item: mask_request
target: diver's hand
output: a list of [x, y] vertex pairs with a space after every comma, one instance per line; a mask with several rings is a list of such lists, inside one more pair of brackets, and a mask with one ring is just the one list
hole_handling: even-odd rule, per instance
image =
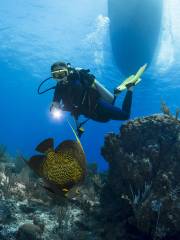
[[60, 103], [56, 102], [52, 102], [52, 104], [50, 108], [50, 112], [51, 112], [56, 109], [60, 109]]
[[63, 109], [61, 107], [60, 103], [56, 102], [53, 102], [50, 108], [50, 112], [53, 119], [59, 120], [60, 119], [62, 115], [62, 111]]

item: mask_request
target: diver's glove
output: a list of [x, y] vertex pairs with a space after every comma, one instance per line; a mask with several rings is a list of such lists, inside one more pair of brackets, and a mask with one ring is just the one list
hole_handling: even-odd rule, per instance
[[63, 107], [60, 103], [56, 102], [53, 102], [50, 108], [51, 115], [53, 118], [58, 120], [59, 119], [60, 119], [62, 115]]
[[55, 111], [53, 110], [57, 110], [61, 108], [61, 106], [59, 102], [52, 102], [52, 104], [50, 108], [50, 112]]

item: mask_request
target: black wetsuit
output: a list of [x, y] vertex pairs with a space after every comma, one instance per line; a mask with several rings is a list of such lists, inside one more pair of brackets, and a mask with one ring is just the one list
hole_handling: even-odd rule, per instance
[[88, 118], [90, 118], [96, 121], [102, 122], [106, 122], [110, 120], [125, 120], [129, 119], [131, 110], [132, 96], [132, 91], [127, 91], [127, 92], [122, 105], [122, 109], [114, 106], [113, 104], [109, 103], [102, 99], [98, 91], [91, 87], [92, 83], [95, 78], [93, 75], [89, 74], [90, 76], [87, 82], [83, 79], [85, 75], [79, 71], [75, 71], [69, 75], [67, 83], [59, 82], [57, 83], [54, 94], [53, 101], [59, 103], [61, 100], [64, 106], [63, 110], [68, 111], [77, 116], [79, 115], [83, 115]]
[[130, 118], [132, 99], [132, 91], [129, 91], [129, 89], [126, 93], [124, 100], [123, 99], [122, 109], [115, 106], [114, 105], [107, 102], [102, 99], [99, 99], [97, 105], [96, 111], [97, 117], [98, 118], [93, 120], [95, 120], [103, 122], [106, 122], [110, 120], [127, 120]]

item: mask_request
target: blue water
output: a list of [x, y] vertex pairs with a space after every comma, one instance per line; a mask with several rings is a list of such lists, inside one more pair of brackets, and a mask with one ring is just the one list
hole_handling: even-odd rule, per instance
[[[34, 152], [35, 146], [42, 140], [49, 137], [53, 137], [56, 144], [65, 139], [74, 137], [66, 121], [67, 117], [71, 119], [70, 114], [65, 114], [64, 118], [58, 122], [53, 121], [49, 114], [49, 109], [52, 100], [53, 92], [49, 92], [40, 96], [37, 93], [37, 87], [42, 80], [50, 76], [50, 67], [53, 62], [60, 60], [71, 62], [72, 65], [90, 69], [97, 79], [105, 85], [110, 91], [124, 78], [115, 65], [112, 55], [108, 29], [107, 2], [103, 0], [96, 1], [94, 0], [60, 0], [41, 0], [37, 1], [33, 0], [19, 0], [15, 1], [11, 0], [1, 0], [0, 11], [0, 107], [0, 143], [6, 145], [9, 152], [13, 155], [20, 153], [27, 157], [31, 156]], [[180, 50], [180, 39], [177, 26], [168, 25], [165, 33], [162, 26], [162, 34], [154, 61], [143, 77], [143, 81], [136, 88], [134, 92], [131, 118], [147, 115], [160, 112], [160, 102], [162, 98], [174, 113], [180, 105]], [[113, 131], [118, 133], [121, 121], [112, 121], [105, 124], [89, 121], [86, 126], [86, 131], [82, 138], [82, 142], [89, 162], [97, 162], [100, 170], [106, 169], [107, 165], [104, 159], [101, 157], [100, 150], [103, 145], [105, 134]], [[115, 105], [120, 106], [123, 98], [122, 94]], [[168, 49], [170, 51], [165, 54], [162, 53]], [[178, 21], [171, 22], [178, 25]], [[171, 0], [176, 4], [177, 0]], [[163, 51], [162, 42], [165, 46]], [[54, 85], [53, 80], [50, 85]], [[176, 20], [178, 16], [177, 12]]]

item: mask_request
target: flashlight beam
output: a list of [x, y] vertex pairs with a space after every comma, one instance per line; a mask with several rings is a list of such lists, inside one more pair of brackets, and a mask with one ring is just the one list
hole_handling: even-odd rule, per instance
[[62, 111], [59, 109], [53, 109], [52, 112], [52, 116], [53, 118], [58, 120], [59, 119], [62, 117]]

